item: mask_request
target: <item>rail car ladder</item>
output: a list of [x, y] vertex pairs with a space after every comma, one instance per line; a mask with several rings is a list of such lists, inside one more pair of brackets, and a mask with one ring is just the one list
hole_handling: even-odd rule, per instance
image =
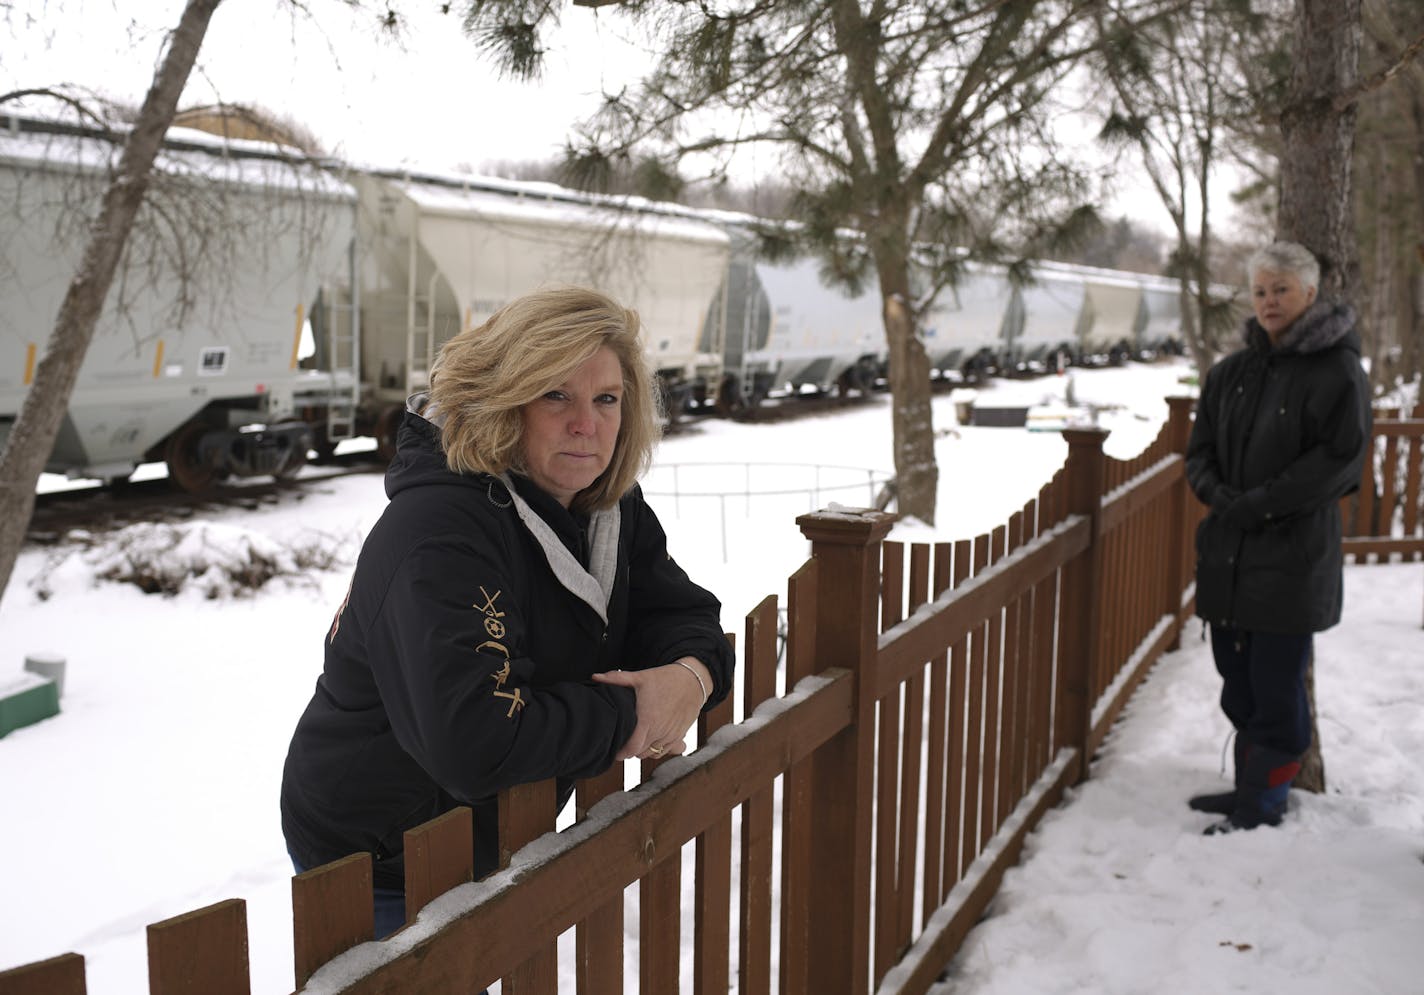
[[413, 294], [410, 299], [407, 318], [406, 395], [427, 389], [430, 381], [430, 373], [436, 355], [436, 323], [435, 302], [436, 284], [440, 274], [433, 273], [423, 294]]
[[328, 367], [332, 377], [332, 387], [326, 410], [326, 442], [331, 447], [356, 435], [356, 422], [360, 399], [360, 328], [359, 311], [355, 304], [357, 298], [356, 271], [354, 265], [348, 293], [329, 289], [322, 296], [330, 302], [326, 310], [326, 328]]

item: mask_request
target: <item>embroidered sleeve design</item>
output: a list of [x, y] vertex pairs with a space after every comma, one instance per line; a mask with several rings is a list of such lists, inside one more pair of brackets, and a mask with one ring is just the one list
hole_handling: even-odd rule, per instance
[[328, 646], [332, 643], [339, 630], [341, 620], [350, 598], [352, 588], [354, 585], [354, 574], [351, 582], [349, 582], [347, 591], [340, 606], [339, 606], [334, 615], [328, 636]]
[[471, 606], [484, 614], [484, 629], [491, 638], [476, 646], [476, 651], [490, 649], [499, 653], [503, 658], [503, 666], [489, 675], [495, 685], [494, 696], [511, 700], [506, 716], [512, 719], [515, 713], [526, 704], [518, 687], [511, 692], [503, 691], [504, 686], [511, 674], [511, 665], [508, 648], [500, 641], [506, 634], [506, 626], [501, 620], [506, 614], [494, 607], [502, 591], [497, 590], [491, 595], [482, 585], [480, 587], [483, 603], [476, 603]]

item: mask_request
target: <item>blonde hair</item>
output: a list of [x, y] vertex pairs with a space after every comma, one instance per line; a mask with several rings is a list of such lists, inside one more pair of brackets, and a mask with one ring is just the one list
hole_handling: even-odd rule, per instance
[[443, 417], [441, 444], [452, 472], [498, 474], [508, 470], [525, 472], [522, 408], [565, 382], [601, 347], [609, 347], [619, 359], [623, 380], [620, 427], [610, 464], [594, 483], [574, 497], [570, 506], [578, 511], [612, 507], [649, 467], [659, 432], [659, 394], [646, 360], [638, 314], [596, 290], [570, 286], [538, 290], [510, 302], [479, 327], [464, 331], [443, 344], [432, 372], [430, 397]]

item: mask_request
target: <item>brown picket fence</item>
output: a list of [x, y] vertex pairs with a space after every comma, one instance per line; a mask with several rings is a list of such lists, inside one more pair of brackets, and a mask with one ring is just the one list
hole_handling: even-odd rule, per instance
[[1359, 492], [1341, 502], [1344, 527], [1343, 547], [1348, 559], [1354, 562], [1387, 562], [1395, 558], [1405, 561], [1416, 561], [1424, 557], [1424, 502], [1421, 498], [1421, 466], [1424, 462], [1424, 403], [1406, 412], [1398, 408], [1377, 408], [1374, 415], [1372, 458], [1365, 462]]
[[[1066, 429], [1069, 458], [1037, 496], [989, 534], [961, 542], [906, 545], [885, 540], [894, 518], [876, 511], [827, 510], [797, 518], [812, 556], [788, 581], [783, 633], [777, 597], [767, 597], [746, 619], [737, 709], [730, 699], [701, 718], [694, 753], [641, 766], [641, 783], [625, 791], [621, 768], [577, 786], [574, 824], [556, 833], [553, 782], [523, 786], [500, 795], [501, 871], [472, 883], [471, 818], [461, 808], [406, 834], [407, 926], [385, 941], [373, 942], [370, 857], [360, 853], [293, 878], [294, 984], [303, 994], [472, 992], [501, 979], [504, 995], [541, 995], [559, 990], [558, 938], [571, 929], [579, 995], [621, 993], [625, 977], [625, 908], [635, 885], [639, 991], [696, 993], [925, 992], [943, 971], [1045, 812], [1089, 773], [1089, 762], [1143, 675], [1176, 641], [1193, 605], [1191, 535], [1203, 511], [1187, 492], [1182, 465], [1193, 401], [1175, 397], [1159, 438], [1140, 456], [1124, 462], [1105, 456], [1101, 429]], [[246, 905], [233, 899], [149, 927], [149, 990], [152, 995], [248, 995]], [[1413, 439], [1401, 484], [1380, 480], [1346, 510], [1388, 507], [1404, 494], [1405, 528], [1418, 526], [1418, 411], [1413, 420], [1377, 420], [1378, 445], [1399, 456], [1399, 439]], [[72, 954], [0, 973], [0, 995], [84, 995], [83, 958]], [[1418, 549], [1358, 545], [1378, 560]]]

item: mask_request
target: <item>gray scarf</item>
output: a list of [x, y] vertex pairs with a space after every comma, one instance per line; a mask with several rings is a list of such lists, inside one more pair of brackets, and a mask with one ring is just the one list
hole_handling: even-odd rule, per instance
[[590, 548], [590, 565], [586, 570], [549, 526], [518, 493], [507, 473], [502, 473], [499, 478], [504, 485], [522, 522], [541, 547], [552, 571], [564, 587], [595, 610], [607, 625], [607, 607], [612, 595], [616, 572], [621, 521], [620, 507], [595, 510], [591, 515], [588, 529]]

